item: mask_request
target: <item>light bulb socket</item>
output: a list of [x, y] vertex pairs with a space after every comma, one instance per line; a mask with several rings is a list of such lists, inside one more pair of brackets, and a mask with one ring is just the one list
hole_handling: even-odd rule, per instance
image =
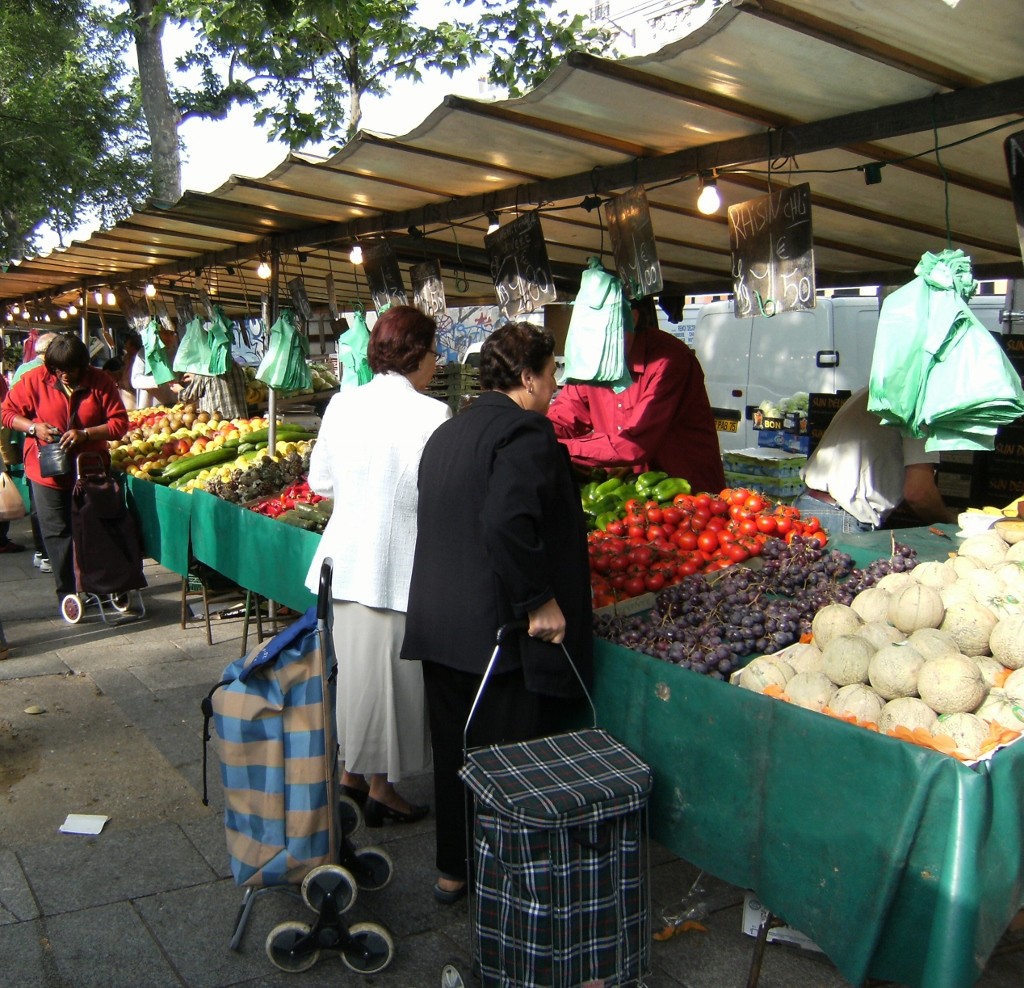
[[485, 215], [488, 222], [488, 226], [487, 233], [489, 234], [498, 230], [500, 226], [499, 215], [498, 217], [497, 211], [488, 211]]

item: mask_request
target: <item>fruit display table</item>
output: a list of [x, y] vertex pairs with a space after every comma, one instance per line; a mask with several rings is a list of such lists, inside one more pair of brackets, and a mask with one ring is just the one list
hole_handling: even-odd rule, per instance
[[[595, 700], [600, 724], [652, 765], [655, 780], [651, 803], [652, 836], [688, 861], [730, 883], [754, 891], [767, 908], [813, 939], [852, 984], [871, 976], [921, 988], [962, 988], [975, 982], [996, 942], [1024, 901], [1024, 740], [976, 766], [718, 681], [598, 639], [595, 643]], [[941, 558], [958, 544], [921, 529], [898, 532], [899, 541], [916, 546], [922, 558]], [[888, 552], [888, 532], [852, 536], [838, 548], [875, 558]]]

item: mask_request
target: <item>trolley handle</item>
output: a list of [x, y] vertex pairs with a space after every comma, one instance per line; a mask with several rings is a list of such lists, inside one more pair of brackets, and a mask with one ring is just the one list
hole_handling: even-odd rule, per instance
[[[503, 624], [497, 632], [495, 645], [470, 709], [463, 731], [463, 751], [464, 761], [468, 750], [468, 731], [490, 676], [499, 657], [503, 643], [510, 634], [528, 629], [529, 623], [525, 618]], [[596, 730], [597, 724], [596, 709], [589, 691], [575, 663], [563, 642], [561, 648], [581, 687], [590, 707], [592, 715], [592, 725]]]
[[322, 562], [319, 578], [316, 612], [317, 622], [322, 626], [326, 625], [332, 598], [333, 559], [326, 557]]

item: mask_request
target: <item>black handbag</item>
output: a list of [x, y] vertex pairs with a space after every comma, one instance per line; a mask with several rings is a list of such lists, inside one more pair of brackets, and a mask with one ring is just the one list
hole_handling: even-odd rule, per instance
[[72, 472], [71, 458], [67, 450], [61, 447], [57, 441], [46, 444], [40, 444], [38, 448], [38, 457], [41, 476], [45, 478], [61, 477]]

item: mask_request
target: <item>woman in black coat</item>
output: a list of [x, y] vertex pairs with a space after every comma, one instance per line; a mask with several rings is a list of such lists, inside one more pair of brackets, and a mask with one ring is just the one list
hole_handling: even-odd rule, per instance
[[438, 881], [433, 893], [440, 903], [456, 902], [466, 891], [465, 789], [456, 774], [463, 761], [463, 728], [500, 626], [512, 621], [528, 621], [528, 629], [507, 638], [469, 730], [469, 746], [525, 740], [557, 731], [583, 690], [562, 649], [563, 641], [589, 688], [592, 671], [591, 597], [585, 524], [579, 494], [568, 457], [545, 414], [556, 387], [552, 336], [526, 323], [510, 323], [495, 331], [482, 346], [480, 367], [482, 393], [470, 407], [435, 431], [424, 448], [419, 471], [418, 530], [402, 658], [422, 661], [430, 722], [434, 768]]

